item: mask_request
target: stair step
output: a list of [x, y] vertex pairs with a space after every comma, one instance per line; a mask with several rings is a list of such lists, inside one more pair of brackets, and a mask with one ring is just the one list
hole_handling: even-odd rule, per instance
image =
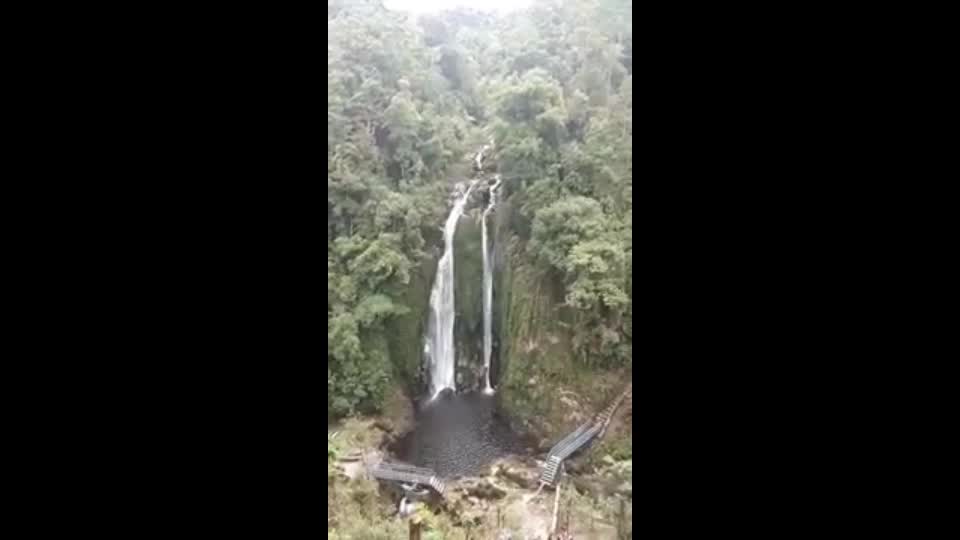
[[554, 484], [559, 468], [563, 460], [557, 456], [550, 456], [544, 466], [542, 473], [540, 477], [540, 481], [547, 484], [552, 485]]

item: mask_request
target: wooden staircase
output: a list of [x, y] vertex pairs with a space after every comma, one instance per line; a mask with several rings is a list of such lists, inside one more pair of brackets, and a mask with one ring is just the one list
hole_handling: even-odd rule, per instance
[[632, 382], [627, 385], [625, 390], [605, 409], [596, 417], [596, 421], [602, 423], [602, 428], [598, 436], [598, 437], [602, 437], [614, 414], [621, 405], [625, 402], [631, 403], [632, 407]]
[[554, 486], [557, 480], [557, 476], [563, 461], [569, 456], [587, 444], [594, 436], [602, 437], [613, 416], [618, 408], [626, 401], [632, 401], [632, 381], [616, 399], [597, 415], [558, 442], [550, 451], [540, 476], [540, 483], [545, 485]]

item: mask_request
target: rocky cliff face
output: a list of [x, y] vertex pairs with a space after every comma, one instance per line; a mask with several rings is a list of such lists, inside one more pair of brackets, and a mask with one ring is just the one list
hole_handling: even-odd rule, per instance
[[[623, 382], [632, 378], [629, 369], [609, 371], [586, 367], [574, 357], [571, 343], [573, 315], [564, 304], [562, 283], [547, 271], [536, 267], [525, 252], [525, 241], [516, 231], [523, 231], [524, 227], [516, 213], [517, 201], [512, 198], [503, 202], [495, 220], [496, 249], [495, 254], [495, 334], [501, 338], [499, 354], [498, 396], [519, 430], [533, 434], [547, 447], [599, 411], [622, 390]], [[630, 433], [617, 432], [614, 436], [604, 438], [600, 445], [622, 446], [625, 441], [629, 444]]]
[[471, 206], [461, 219], [454, 239], [455, 249], [455, 297], [456, 317], [454, 333], [457, 361], [457, 387], [462, 390], [477, 390], [482, 388], [483, 366], [483, 313], [482, 284], [483, 270], [480, 213], [482, 208], [477, 197], [471, 202]]

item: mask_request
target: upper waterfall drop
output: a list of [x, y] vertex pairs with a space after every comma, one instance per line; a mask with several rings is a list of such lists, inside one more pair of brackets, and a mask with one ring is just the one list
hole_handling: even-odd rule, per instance
[[496, 174], [494, 183], [489, 190], [489, 203], [482, 215], [482, 244], [483, 280], [483, 353], [485, 380], [484, 392], [488, 394], [494, 393], [490, 380], [490, 374], [492, 350], [492, 332], [493, 278], [492, 257], [488, 240], [488, 214], [494, 209], [496, 202], [496, 192], [501, 182], [500, 176]]
[[[444, 226], [444, 251], [438, 263], [436, 276], [431, 292], [427, 342], [425, 346], [425, 352], [429, 358], [430, 376], [430, 389], [431, 397], [435, 397], [446, 388], [456, 390], [455, 371], [454, 324], [455, 315], [454, 282], [454, 249], [453, 242], [457, 224], [472, 191], [479, 180], [473, 180], [466, 191], [454, 204]], [[481, 162], [478, 154], [477, 163]]]

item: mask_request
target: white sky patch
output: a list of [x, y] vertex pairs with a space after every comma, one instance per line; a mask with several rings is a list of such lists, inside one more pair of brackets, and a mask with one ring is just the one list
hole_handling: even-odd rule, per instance
[[530, 4], [532, 0], [384, 0], [383, 4], [386, 8], [398, 11], [407, 11], [418, 13], [434, 12], [459, 7], [464, 7], [484, 11], [492, 11], [505, 12], [526, 7]]

